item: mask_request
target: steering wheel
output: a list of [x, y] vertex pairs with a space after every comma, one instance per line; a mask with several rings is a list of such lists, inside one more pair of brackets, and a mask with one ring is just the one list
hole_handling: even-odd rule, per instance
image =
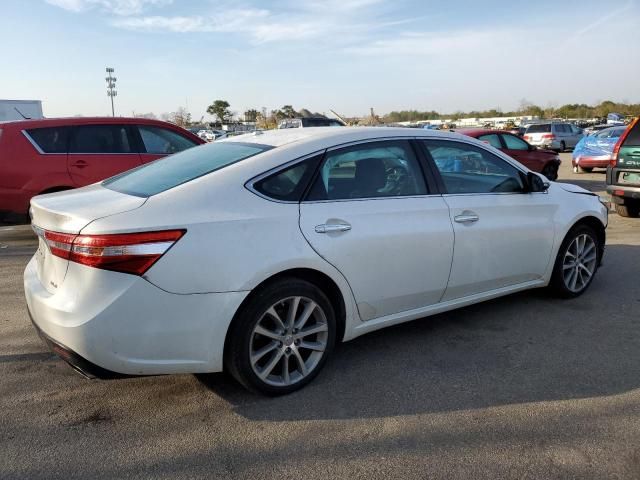
[[385, 192], [395, 194], [401, 194], [403, 190], [407, 184], [408, 178], [408, 172], [406, 168], [397, 164], [396, 166], [390, 167], [386, 169], [386, 173], [387, 179], [385, 187], [382, 190]]

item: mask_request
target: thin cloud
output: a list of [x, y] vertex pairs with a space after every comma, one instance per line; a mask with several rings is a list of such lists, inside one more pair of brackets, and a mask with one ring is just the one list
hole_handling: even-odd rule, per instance
[[166, 6], [174, 2], [172, 0], [44, 0], [49, 4], [75, 13], [79, 13], [95, 9], [112, 14], [120, 16], [138, 15], [142, 13], [150, 7]]

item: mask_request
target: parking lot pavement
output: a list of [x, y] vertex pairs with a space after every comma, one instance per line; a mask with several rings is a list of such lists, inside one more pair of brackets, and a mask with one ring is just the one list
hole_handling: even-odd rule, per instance
[[[640, 281], [640, 220], [623, 219], [611, 213], [605, 262], [587, 293], [579, 299], [564, 301], [550, 298], [542, 290], [523, 293], [373, 333], [340, 346], [320, 376], [304, 390], [281, 398], [265, 398], [247, 393], [222, 374], [203, 378], [187, 375], [93, 382], [82, 378], [45, 349], [30, 324], [24, 307], [21, 274], [36, 243], [26, 227], [0, 233], [0, 384], [0, 478], [285, 478], [532, 478], [640, 478]], [[560, 177], [601, 193], [604, 189], [604, 173], [573, 175], [565, 153]]]

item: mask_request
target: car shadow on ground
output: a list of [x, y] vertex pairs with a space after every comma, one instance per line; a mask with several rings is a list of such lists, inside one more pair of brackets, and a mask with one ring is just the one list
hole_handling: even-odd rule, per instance
[[227, 401], [238, 414], [251, 419], [273, 421], [368, 418], [484, 408], [503, 405], [615, 395], [640, 387], [640, 357], [636, 353], [640, 337], [640, 286], [633, 282], [618, 282], [615, 289], [610, 288], [612, 277], [633, 279], [640, 261], [640, 246], [610, 245], [607, 249], [606, 264], [598, 273], [588, 292], [578, 299], [565, 300], [553, 298], [543, 289], [517, 294], [375, 332], [339, 346], [321, 374], [304, 389], [288, 396], [268, 398], [248, 393], [224, 374], [198, 376], [201, 383]]

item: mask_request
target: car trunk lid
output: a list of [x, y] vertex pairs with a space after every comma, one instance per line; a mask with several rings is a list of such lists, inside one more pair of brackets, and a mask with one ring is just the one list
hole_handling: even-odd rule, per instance
[[61, 240], [65, 236], [78, 234], [87, 225], [97, 219], [139, 208], [145, 203], [146, 199], [121, 193], [104, 188], [99, 183], [82, 189], [37, 196], [32, 199], [30, 212], [33, 228], [39, 239], [39, 244], [36, 256], [38, 277], [43, 286], [49, 293], [54, 294], [62, 284], [66, 275], [69, 260], [58, 255], [53, 255], [52, 250], [67, 248]]

